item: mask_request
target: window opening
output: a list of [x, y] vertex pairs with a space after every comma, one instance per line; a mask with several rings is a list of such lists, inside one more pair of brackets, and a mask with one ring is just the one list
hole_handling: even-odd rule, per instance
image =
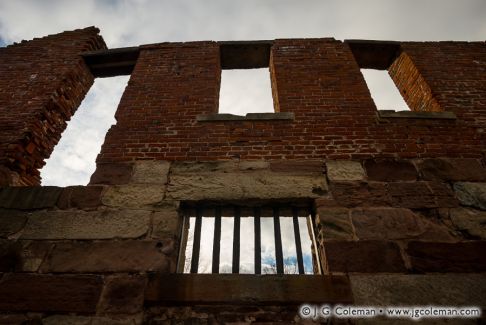
[[409, 111], [410, 109], [400, 93], [398, 89], [389, 75], [387, 70], [361, 69], [363, 75], [377, 109], [382, 110]]

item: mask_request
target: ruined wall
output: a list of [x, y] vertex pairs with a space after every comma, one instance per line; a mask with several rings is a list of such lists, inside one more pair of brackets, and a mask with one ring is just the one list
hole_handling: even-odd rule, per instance
[[[349, 44], [331, 39], [274, 40], [269, 63], [278, 113], [238, 117], [217, 115], [221, 63], [217, 42], [167, 43], [143, 46], [116, 114], [117, 124], [110, 129], [98, 159], [98, 166], [88, 186], [65, 187], [4, 187], [0, 189], [0, 323], [12, 324], [31, 323], [56, 324], [140, 324], [307, 323], [296, 315], [299, 304], [414, 305], [486, 306], [486, 170], [484, 158], [484, 63], [484, 43], [404, 43], [389, 71], [396, 80], [408, 69], [419, 76], [441, 112], [383, 113], [376, 110]], [[281, 202], [310, 202], [316, 214], [316, 237], [323, 274], [314, 276], [190, 275], [175, 274], [181, 239], [181, 205], [205, 202], [251, 204], [258, 202], [277, 205]], [[445, 66], [454, 71], [454, 78], [448, 76]], [[474, 319], [462, 323], [477, 324], [482, 320]]]
[[71, 118], [93, 82], [93, 77], [79, 54], [82, 52], [107, 48], [99, 34], [99, 29], [92, 27], [36, 39], [15, 44], [0, 49], [0, 184], [4, 186], [9, 185], [40, 185], [39, 169], [44, 165], [44, 159], [48, 158], [66, 126], [66, 122]]

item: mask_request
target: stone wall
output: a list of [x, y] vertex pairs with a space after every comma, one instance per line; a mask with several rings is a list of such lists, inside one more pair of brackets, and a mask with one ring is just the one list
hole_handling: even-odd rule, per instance
[[[3, 63], [0, 68], [0, 104], [7, 109], [0, 117], [5, 122], [0, 131], [0, 194], [0, 324], [229, 324], [314, 323], [297, 317], [299, 304], [415, 305], [486, 306], [486, 165], [485, 158], [484, 43], [445, 42], [415, 43], [394, 43], [386, 65], [380, 63], [379, 53], [369, 61], [387, 69], [414, 112], [377, 112], [359, 69], [368, 52], [359, 56], [352, 42], [323, 39], [276, 40], [258, 47], [258, 54], [267, 47], [276, 114], [256, 114], [243, 117], [217, 115], [221, 64], [220, 42], [163, 43], [138, 47], [139, 56], [116, 114], [117, 124], [110, 129], [88, 186], [55, 187], [13, 186], [38, 184], [37, 170], [51, 151], [65, 125], [94, 79], [79, 52], [105, 47], [95, 28], [65, 33], [0, 49]], [[190, 275], [177, 273], [179, 252], [183, 245], [183, 206], [209, 202], [213, 205], [303, 203], [311, 206], [315, 215], [316, 248], [323, 275]], [[348, 321], [332, 319], [335, 324], [368, 324], [365, 320]], [[13, 89], [3, 76], [19, 72], [20, 77], [12, 82]], [[11, 118], [14, 111], [29, 117], [21, 120]], [[478, 324], [485, 319], [463, 320], [463, 324]], [[462, 323], [456, 320], [440, 320], [431, 323]], [[385, 319], [373, 319], [371, 323], [390, 323]], [[41, 75], [34, 69], [39, 61]], [[117, 53], [123, 57], [130, 49]], [[238, 67], [238, 58], [230, 62]]]

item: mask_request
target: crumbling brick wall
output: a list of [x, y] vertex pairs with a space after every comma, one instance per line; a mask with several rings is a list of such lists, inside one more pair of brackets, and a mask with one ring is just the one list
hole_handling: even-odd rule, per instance
[[66, 122], [71, 118], [93, 82], [93, 77], [79, 54], [84, 51], [88, 51], [107, 48], [99, 34], [99, 29], [91, 28], [62, 33], [15, 44], [0, 49], [0, 114], [1, 118], [0, 141], [0, 185], [40, 185], [39, 169], [44, 165], [44, 160], [48, 158], [66, 126]]
[[[273, 40], [268, 61], [277, 113], [243, 117], [219, 116], [217, 112], [221, 64], [220, 42], [165, 43], [143, 46], [116, 114], [117, 124], [110, 129], [89, 186], [59, 187], [4, 187], [0, 189], [0, 322], [18, 324], [38, 321], [46, 324], [165, 323], [299, 323], [298, 304], [413, 305], [486, 306], [485, 212], [486, 202], [484, 67], [484, 43], [444, 42], [392, 44], [398, 49], [382, 68], [388, 69], [401, 91], [413, 90], [416, 85], [402, 84], [408, 70], [420, 75], [418, 86], [427, 85], [411, 105], [432, 99], [433, 112], [378, 113], [359, 69], [355, 45], [331, 39]], [[188, 275], [176, 274], [179, 249], [183, 247], [181, 205], [206, 203], [251, 205], [260, 202], [277, 205], [282, 202], [307, 202], [315, 213], [316, 246], [324, 272], [316, 276]], [[63, 38], [95, 33], [87, 30], [59, 35]], [[89, 68], [82, 65], [81, 75], [88, 80]]]

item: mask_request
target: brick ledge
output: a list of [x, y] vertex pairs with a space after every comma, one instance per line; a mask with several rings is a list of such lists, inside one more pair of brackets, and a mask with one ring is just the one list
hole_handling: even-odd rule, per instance
[[231, 114], [205, 114], [197, 115], [196, 119], [198, 122], [219, 121], [238, 121], [261, 120], [295, 120], [295, 115], [291, 112], [278, 112], [276, 113], [248, 113], [244, 116], [235, 115]]
[[383, 110], [377, 110], [379, 118], [403, 118], [426, 119], [457, 119], [456, 115], [452, 112], [448, 111], [438, 112], [423, 112], [405, 111]]

